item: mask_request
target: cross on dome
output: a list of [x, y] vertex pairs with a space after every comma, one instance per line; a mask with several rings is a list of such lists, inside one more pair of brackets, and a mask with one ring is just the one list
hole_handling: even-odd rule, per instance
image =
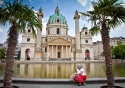
[[55, 13], [58, 14], [59, 14], [60, 11], [58, 7], [58, 3], [57, 6], [55, 10]]

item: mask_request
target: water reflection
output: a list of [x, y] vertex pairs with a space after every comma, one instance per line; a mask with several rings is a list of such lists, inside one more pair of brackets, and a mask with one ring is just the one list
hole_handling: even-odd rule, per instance
[[[76, 64], [15, 64], [14, 67], [14, 72], [13, 77], [22, 78], [44, 78], [59, 79], [65, 79], [70, 78], [71, 74], [75, 72], [76, 72]], [[105, 72], [105, 64], [103, 63], [82, 63], [83, 67], [86, 71], [87, 75], [89, 78], [98, 77], [106, 77]], [[123, 63], [117, 63], [119, 64], [114, 64], [113, 67], [114, 71], [114, 75], [117, 77], [120, 77], [125, 76], [125, 72], [124, 67], [125, 69], [125, 64]], [[4, 75], [4, 71], [5, 65], [1, 64], [0, 67], [0, 77], [3, 77]]]

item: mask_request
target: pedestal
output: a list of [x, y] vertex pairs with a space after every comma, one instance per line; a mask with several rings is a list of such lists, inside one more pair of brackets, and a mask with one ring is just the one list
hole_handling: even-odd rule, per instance
[[71, 61], [74, 61], [73, 53], [71, 53]]
[[76, 61], [83, 61], [83, 58], [80, 57], [82, 53], [82, 50], [78, 49], [80, 50], [76, 50]]
[[40, 49], [36, 49], [35, 52], [35, 56], [34, 60], [40, 60], [41, 62], [42, 58], [42, 51]]

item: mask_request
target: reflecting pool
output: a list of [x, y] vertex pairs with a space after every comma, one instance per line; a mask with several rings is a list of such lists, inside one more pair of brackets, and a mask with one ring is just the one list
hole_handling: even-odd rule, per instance
[[[75, 72], [76, 70], [76, 64], [72, 63], [74, 64], [66, 64], [62, 63], [64, 64], [15, 64], [14, 67], [14, 72], [13, 77], [16, 78], [37, 78], [54, 79], [66, 79], [70, 78], [71, 74]], [[95, 78], [93, 77], [97, 78], [106, 77], [105, 72], [105, 70], [106, 68], [104, 63], [80, 63], [82, 64], [84, 69], [86, 70], [87, 76], [89, 78]], [[125, 63], [117, 63], [113, 65], [113, 68], [115, 77], [125, 77]], [[3, 77], [4, 76], [4, 72], [5, 64], [0, 64], [0, 77]]]

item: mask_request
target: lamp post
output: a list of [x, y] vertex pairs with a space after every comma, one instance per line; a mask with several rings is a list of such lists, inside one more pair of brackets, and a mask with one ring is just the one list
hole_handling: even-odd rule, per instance
[[122, 59], [122, 51], [121, 53], [121, 61]]

